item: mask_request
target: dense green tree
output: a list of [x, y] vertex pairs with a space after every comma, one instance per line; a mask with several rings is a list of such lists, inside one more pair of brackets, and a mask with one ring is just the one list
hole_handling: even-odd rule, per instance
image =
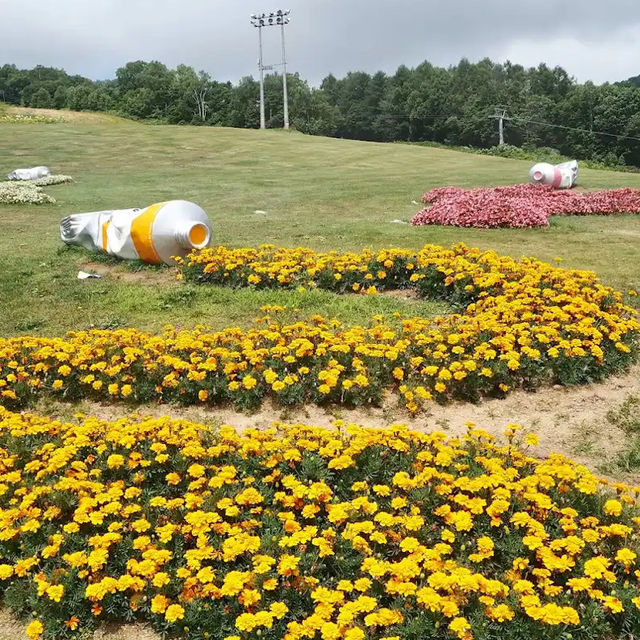
[[155, 61], [150, 62], [136, 61], [128, 63], [116, 71], [117, 88], [120, 95], [120, 108], [125, 114], [140, 118], [154, 118], [161, 119], [167, 116], [171, 103], [171, 92], [172, 82], [175, 75], [162, 63]]
[[50, 108], [54, 106], [53, 99], [51, 95], [45, 87], [41, 87], [31, 95], [29, 106], [39, 108]]
[[[513, 145], [532, 147], [551, 147], [567, 155], [614, 164], [640, 165], [640, 76], [618, 84], [577, 83], [564, 69], [543, 64], [531, 69], [509, 62], [499, 64], [487, 59], [474, 63], [463, 58], [458, 64], [445, 69], [425, 62], [412, 69], [401, 65], [393, 75], [355, 71], [338, 78], [330, 74], [314, 89], [297, 74], [287, 74], [291, 127], [306, 133], [376, 141], [427, 141], [476, 147], [494, 146], [498, 140], [496, 110], [506, 111], [505, 140]], [[168, 123], [244, 127], [259, 127], [259, 83], [252, 77], [242, 78], [237, 84], [222, 83], [184, 64], [172, 69], [157, 61], [132, 61], [117, 70], [113, 80], [95, 82], [42, 64], [26, 71], [8, 63], [0, 67], [0, 100], [20, 105], [117, 112], [140, 119], [152, 118]], [[265, 111], [267, 128], [282, 128], [284, 119], [282, 77], [276, 73], [265, 77]]]

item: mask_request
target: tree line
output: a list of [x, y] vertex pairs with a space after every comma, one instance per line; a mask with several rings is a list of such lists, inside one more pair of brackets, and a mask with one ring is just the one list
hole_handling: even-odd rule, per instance
[[[348, 72], [342, 79], [329, 74], [316, 89], [297, 74], [287, 74], [291, 126], [304, 133], [374, 141], [435, 142], [450, 145], [484, 148], [494, 146], [498, 141], [496, 113], [506, 113], [505, 142], [525, 148], [549, 147], [569, 156], [611, 165], [640, 165], [640, 82], [635, 78], [623, 83], [579, 83], [563, 69], [542, 64], [532, 69], [508, 62], [501, 64], [485, 59], [473, 64], [464, 58], [458, 65], [442, 68], [425, 62], [412, 69], [401, 65], [392, 76], [382, 73]], [[172, 69], [159, 62], [134, 61], [118, 69], [114, 80], [95, 81], [42, 65], [26, 71], [8, 63], [0, 68], [0, 100], [13, 104], [33, 107], [116, 112], [132, 118], [151, 119], [168, 123], [255, 128], [259, 126], [259, 82], [248, 76], [235, 83], [218, 81], [184, 64]], [[272, 73], [265, 78], [265, 108], [268, 127], [282, 127], [283, 118], [282, 77]]]

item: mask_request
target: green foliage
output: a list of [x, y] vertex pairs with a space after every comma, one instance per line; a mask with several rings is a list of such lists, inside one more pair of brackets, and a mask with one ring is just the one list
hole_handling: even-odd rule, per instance
[[[492, 147], [497, 140], [497, 126], [491, 116], [497, 107], [506, 109], [509, 116], [505, 133], [509, 146], [487, 151], [493, 155], [530, 160], [571, 157], [591, 162], [591, 168], [640, 166], [640, 146], [634, 138], [640, 137], [640, 95], [635, 78], [626, 83], [597, 85], [592, 83], [578, 84], [560, 67], [551, 68], [544, 64], [528, 69], [510, 62], [499, 64], [486, 59], [474, 64], [465, 59], [446, 70], [425, 62], [412, 69], [401, 65], [395, 74], [352, 72], [339, 79], [329, 74], [316, 90], [296, 74], [287, 74], [292, 127], [305, 133], [375, 141], [435, 142], [448, 145], [478, 148]], [[242, 78], [236, 85], [216, 81], [206, 73], [183, 64], [172, 70], [159, 62], [134, 61], [118, 69], [114, 80], [94, 82], [56, 69], [39, 66], [31, 70], [20, 70], [14, 65], [0, 66], [0, 93], [10, 104], [98, 111], [116, 110], [129, 117], [178, 124], [197, 124], [251, 128], [259, 127], [259, 83], [251, 77]], [[271, 74], [265, 77], [265, 111], [267, 127], [280, 128], [283, 122], [283, 92], [281, 75]], [[615, 134], [606, 137], [598, 132]]]

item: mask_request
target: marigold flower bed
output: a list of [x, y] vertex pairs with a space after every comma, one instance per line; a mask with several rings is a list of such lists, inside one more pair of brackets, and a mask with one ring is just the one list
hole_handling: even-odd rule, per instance
[[591, 192], [581, 192], [569, 190], [556, 190], [549, 186], [524, 184], [522, 185], [467, 189], [456, 187], [441, 187], [433, 189], [423, 196], [423, 202], [432, 206], [417, 213], [410, 223], [417, 226], [435, 224], [452, 226], [485, 228], [498, 227], [536, 227], [549, 226], [549, 219], [555, 215], [609, 215], [623, 213], [640, 213], [640, 190], [629, 188]]
[[[421, 434], [397, 425], [381, 431], [351, 426], [332, 430], [296, 425], [239, 433], [167, 418], [107, 421], [89, 418], [71, 424], [0, 409], [0, 588], [6, 605], [29, 622], [28, 637], [70, 638], [102, 621], [146, 621], [159, 632], [195, 639], [312, 638], [352, 640], [402, 638], [551, 638], [598, 639], [640, 634], [637, 491], [601, 481], [559, 454], [539, 462], [517, 448], [517, 426], [509, 427], [506, 446], [498, 446], [490, 435], [471, 428], [465, 438], [449, 439], [442, 433]], [[534, 435], [523, 440], [535, 445]]]
[[314, 316], [308, 322], [280, 323], [268, 315], [253, 329], [230, 328], [220, 331], [167, 329], [163, 335], [151, 335], [133, 329], [71, 332], [64, 338], [19, 337], [0, 339], [0, 398], [8, 406], [22, 406], [43, 394], [65, 399], [123, 400], [137, 403], [150, 401], [215, 404], [234, 403], [239, 410], [257, 407], [267, 396], [282, 404], [337, 403], [349, 405], [380, 404], [386, 393], [393, 393], [413, 412], [425, 402], [455, 398], [475, 400], [485, 395], [502, 395], [514, 388], [532, 389], [548, 383], [574, 384], [601, 379], [630, 365], [637, 353], [640, 324], [635, 310], [623, 304], [621, 294], [600, 284], [592, 272], [564, 270], [529, 258], [519, 261], [459, 245], [451, 249], [429, 246], [418, 252], [388, 250], [375, 254], [317, 254], [301, 249], [211, 249], [192, 256], [184, 267], [187, 279], [247, 286], [255, 275], [262, 279], [254, 286], [292, 286], [313, 276], [318, 286], [353, 291], [360, 280], [379, 286], [415, 286], [422, 296], [447, 300], [462, 312], [439, 318], [406, 318], [386, 324], [378, 317], [368, 326], [342, 327], [339, 322]]

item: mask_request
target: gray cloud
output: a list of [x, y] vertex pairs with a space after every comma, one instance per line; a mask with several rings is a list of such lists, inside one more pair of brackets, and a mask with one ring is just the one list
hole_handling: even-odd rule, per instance
[[[543, 62], [564, 67], [579, 80], [617, 81], [640, 73], [640, 2], [636, 0], [583, 0], [576, 4], [555, 0], [333, 0], [283, 0], [292, 11], [292, 20], [286, 31], [290, 69], [316, 84], [330, 72], [340, 76], [350, 70], [393, 72], [399, 64], [414, 66], [425, 60], [444, 66], [457, 63], [463, 56], [475, 61], [487, 56], [500, 61], [508, 59], [529, 66]], [[34, 0], [19, 2], [0, 0], [0, 61], [30, 67], [39, 64], [58, 67], [96, 79], [114, 78], [116, 68], [133, 59], [159, 60], [172, 67], [182, 62], [210, 72], [216, 79], [234, 81], [245, 75], [257, 75], [257, 35], [249, 23], [249, 13], [278, 8], [275, 0], [91, 0]], [[265, 29], [265, 62], [280, 62], [279, 34], [276, 29]]]

